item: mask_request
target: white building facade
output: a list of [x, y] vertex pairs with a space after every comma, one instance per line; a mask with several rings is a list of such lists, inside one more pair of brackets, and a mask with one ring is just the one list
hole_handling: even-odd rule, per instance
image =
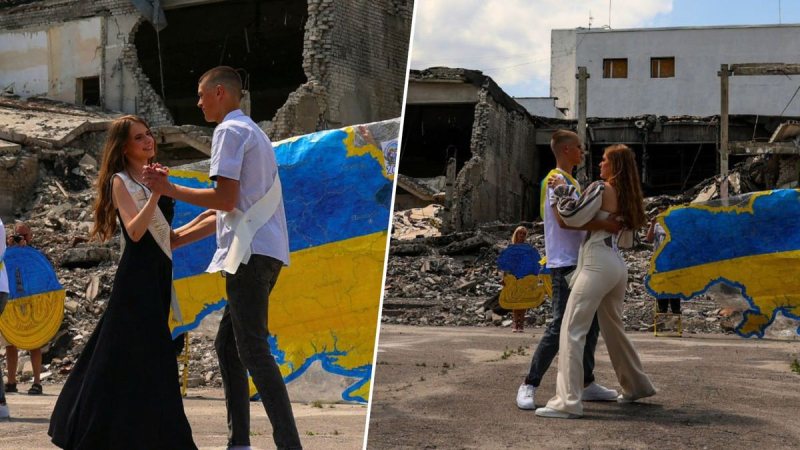
[[[576, 74], [580, 66], [586, 67], [590, 77], [587, 83], [587, 117], [624, 117], [648, 114], [675, 116], [681, 115], [711, 116], [720, 114], [720, 79], [717, 74], [722, 64], [759, 63], [800, 63], [800, 25], [771, 25], [767, 26], [746, 26], [626, 29], [619, 30], [591, 29], [551, 30], [551, 97], [556, 97], [555, 106], [565, 111], [566, 119], [577, 119], [578, 91]], [[730, 80], [730, 113], [742, 115], [800, 116], [800, 94], [791, 100], [800, 85], [800, 76], [732, 76]]]

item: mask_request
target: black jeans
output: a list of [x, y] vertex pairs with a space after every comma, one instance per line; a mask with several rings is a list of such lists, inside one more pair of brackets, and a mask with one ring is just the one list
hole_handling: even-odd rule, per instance
[[268, 341], [268, 315], [269, 295], [276, 282], [283, 264], [279, 260], [263, 255], [252, 255], [248, 263], [240, 265], [236, 274], [226, 274], [226, 284], [228, 303], [224, 310], [215, 344], [219, 362], [226, 402], [229, 432], [228, 437], [228, 446], [250, 446], [250, 416], [248, 371], [252, 378], [273, 428], [273, 439], [278, 449], [302, 449], [287, 390], [278, 366], [271, 353]]
[[659, 313], [667, 313], [668, 309], [668, 306], [671, 307], [672, 313], [676, 314], [680, 314], [681, 310], [680, 298], [665, 298], [661, 299], [657, 299]]
[[[553, 314], [553, 319], [546, 329], [533, 356], [529, 373], [524, 383], [539, 387], [542, 378], [550, 366], [559, 349], [559, 341], [562, 322], [570, 292], [565, 276], [575, 270], [575, 266], [551, 269], [553, 296], [552, 300]], [[596, 313], [586, 339], [586, 344], [584, 348], [583, 362], [584, 370], [584, 383], [588, 384], [594, 382], [593, 368], [595, 364], [594, 355], [599, 333], [599, 326]]]

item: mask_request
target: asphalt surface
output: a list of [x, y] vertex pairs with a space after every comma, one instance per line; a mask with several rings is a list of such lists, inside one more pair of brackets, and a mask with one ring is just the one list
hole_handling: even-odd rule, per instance
[[[381, 331], [368, 436], [368, 449], [471, 449], [476, 448], [621, 449], [746, 448], [771, 449], [800, 448], [800, 376], [790, 369], [791, 360], [800, 357], [800, 340], [785, 341], [748, 339], [721, 335], [692, 335], [682, 338], [658, 338], [646, 333], [630, 334], [647, 371], [660, 393], [656, 396], [628, 406], [609, 401], [584, 403], [584, 418], [571, 420], [539, 418], [531, 411], [518, 410], [515, 403], [516, 392], [527, 371], [543, 328], [529, 329], [523, 334], [511, 333], [509, 329], [469, 327], [417, 327], [386, 324]], [[620, 389], [601, 338], [596, 354], [596, 380], [609, 388]], [[536, 406], [543, 406], [554, 393], [557, 364], [555, 360], [536, 393]]]
[[[323, 404], [321, 408], [311, 405], [294, 403], [293, 409], [304, 449], [354, 450], [363, 448], [364, 430], [368, 411], [366, 405], [344, 404]], [[0, 421], [0, 449], [30, 450], [41, 449], [55, 449], [47, 435], [50, 415], [61, 387], [45, 385], [45, 396], [31, 396], [26, 393], [6, 395], [12, 417], [10, 421]], [[223, 393], [220, 389], [190, 389], [184, 399], [184, 407], [192, 428], [195, 444], [202, 450], [225, 449], [227, 442], [227, 420]], [[254, 449], [273, 449], [272, 430], [261, 402], [251, 402], [251, 443]], [[20, 392], [27, 392], [29, 385], [20, 385]]]

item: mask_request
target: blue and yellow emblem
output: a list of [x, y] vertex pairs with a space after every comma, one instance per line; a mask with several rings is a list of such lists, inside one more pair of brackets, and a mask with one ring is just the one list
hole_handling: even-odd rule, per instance
[[64, 302], [66, 294], [59, 282], [52, 266], [43, 253], [30, 247], [8, 247], [5, 253], [3, 264], [5, 265], [9, 282], [9, 301], [0, 319], [0, 332], [7, 341], [17, 347], [27, 350], [37, 349], [45, 345], [53, 338], [60, 327], [63, 319]]
[[501, 292], [499, 302], [501, 307], [511, 310], [535, 308], [541, 305], [546, 294], [551, 295], [548, 291], [549, 279], [549, 272], [546, 277], [546, 283], [539, 254], [535, 248], [528, 244], [523, 243], [510, 245], [498, 256], [498, 268], [506, 273], [504, 277], [504, 286]]

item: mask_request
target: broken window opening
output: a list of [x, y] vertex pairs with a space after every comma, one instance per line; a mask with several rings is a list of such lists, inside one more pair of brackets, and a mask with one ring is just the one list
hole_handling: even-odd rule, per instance
[[[141, 67], [156, 92], [162, 93], [161, 70], [163, 69], [165, 103], [177, 125], [190, 124], [208, 126], [197, 104], [197, 82], [201, 75], [211, 68], [222, 65], [244, 70], [249, 78], [241, 71], [243, 82], [248, 81], [251, 98], [251, 116], [255, 122], [271, 120], [279, 108], [283, 106], [290, 94], [308, 80], [302, 67], [305, 26], [308, 15], [306, 1], [271, 0], [232, 0], [169, 10], [164, 13], [169, 24], [158, 36], [150, 23], [142, 23], [136, 32], [134, 40]], [[160, 39], [163, 68], [159, 63], [158, 39]]]
[[603, 59], [603, 78], [628, 78], [628, 62], [627, 57], [623, 59]]
[[76, 103], [81, 105], [94, 106], [100, 106], [100, 82], [98, 76], [92, 77], [80, 78], [76, 79]]
[[402, 174], [417, 178], [445, 177], [449, 158], [456, 157], [456, 175], [472, 157], [471, 145], [472, 131], [475, 113], [475, 106], [471, 104], [439, 104], [435, 105], [406, 105], [399, 170]]
[[674, 57], [660, 57], [658, 58], [651, 58], [651, 78], [671, 78], [675, 76], [675, 61]]

